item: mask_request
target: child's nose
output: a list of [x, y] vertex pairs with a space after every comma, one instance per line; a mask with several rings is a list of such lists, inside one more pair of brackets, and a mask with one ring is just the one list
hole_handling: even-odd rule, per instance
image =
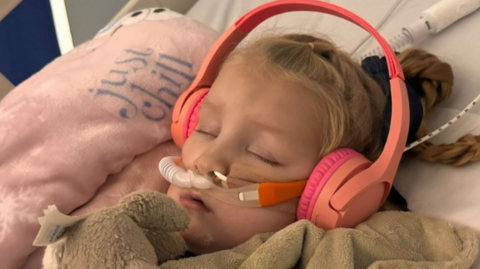
[[220, 173], [225, 175], [228, 174], [230, 165], [233, 162], [231, 154], [228, 149], [220, 149], [213, 147], [208, 149], [204, 152], [196, 159], [194, 163], [195, 167], [197, 173], [204, 175], [208, 175], [214, 171], [220, 172]]

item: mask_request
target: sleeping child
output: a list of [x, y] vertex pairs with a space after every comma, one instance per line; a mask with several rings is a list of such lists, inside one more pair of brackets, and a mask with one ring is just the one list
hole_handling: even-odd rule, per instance
[[[269, 182], [278, 183], [298, 182], [307, 179], [318, 162], [326, 155], [336, 149], [351, 148], [374, 162], [382, 150], [388, 130], [389, 102], [388, 73], [385, 60], [375, 57], [364, 60], [361, 66], [327, 40], [304, 34], [283, 35], [265, 36], [234, 50], [223, 63], [211, 88], [201, 104], [198, 123], [183, 146], [181, 153], [182, 167], [203, 176], [211, 178], [214, 183], [226, 189], [243, 187], [253, 184]], [[195, 256], [233, 248], [247, 241], [255, 235], [281, 230], [297, 221], [299, 196], [265, 207], [251, 207], [227, 202], [196, 188], [184, 188], [171, 184], [166, 195], [183, 207], [190, 220], [188, 228], [181, 233], [188, 250], [187, 256]], [[426, 51], [411, 49], [403, 52], [398, 56], [406, 74], [411, 113], [409, 142], [416, 140], [416, 134], [421, 128], [424, 111], [450, 95], [453, 77], [450, 66]], [[436, 147], [430, 144], [416, 150], [423, 158], [432, 160], [432, 156], [424, 153]], [[157, 153], [149, 156], [156, 159], [163, 154]], [[459, 162], [462, 156], [451, 156]]]
[[[79, 185], [94, 190], [89, 197], [82, 187], [71, 188], [75, 194], [87, 199], [66, 211], [80, 216], [92, 208], [116, 203], [115, 191], [122, 193], [145, 187], [164, 192], [184, 210], [190, 222], [187, 228], [180, 234], [187, 250], [183, 257], [200, 257], [233, 249], [243, 253], [240, 247], [256, 238], [262, 243], [268, 240], [262, 235], [285, 231], [292, 227], [306, 227], [305, 231], [318, 234], [322, 231], [305, 221], [300, 221], [298, 206], [304, 184], [321, 159], [339, 149], [348, 148], [372, 162], [376, 161], [383, 149], [390, 126], [392, 100], [390, 94], [389, 76], [385, 59], [376, 57], [365, 58], [361, 65], [353, 61], [350, 56], [325, 39], [303, 34], [263, 36], [235, 49], [222, 63], [209, 92], [199, 108], [199, 122], [191, 125], [191, 133], [180, 151], [169, 142], [153, 147], [159, 130], [166, 134], [166, 129], [150, 123], [149, 128], [138, 128], [137, 132], [144, 132], [150, 135], [136, 140], [143, 145], [143, 151], [136, 149], [116, 163], [107, 183], [100, 174], [95, 182], [86, 179]], [[423, 118], [427, 111], [450, 95], [453, 83], [451, 66], [426, 51], [411, 49], [398, 54], [405, 76], [410, 106], [410, 125], [407, 144], [426, 134]], [[227, 191], [259, 184], [285, 184], [296, 188], [291, 196], [262, 207], [234, 203], [200, 188], [188, 188], [172, 184], [168, 188], [155, 167], [165, 155], [181, 155], [183, 168], [196, 172]], [[456, 165], [478, 160], [480, 156], [471, 150], [478, 145], [479, 138], [467, 134], [454, 144], [437, 146], [427, 142], [413, 149], [412, 153], [427, 161], [436, 161]], [[149, 48], [148, 53], [190, 68], [190, 74], [170, 68], [177, 76], [187, 76], [190, 83], [196, 70], [187, 62], [165, 54], [156, 55]], [[406, 203], [393, 188], [388, 198], [401, 209], [406, 210]], [[133, 107], [151, 112], [152, 102], [140, 102]], [[93, 101], [102, 102], [100, 95], [106, 91], [95, 91], [96, 85], [90, 93]], [[148, 72], [167, 81], [167, 76], [155, 69]], [[119, 121], [117, 107], [113, 105], [110, 117]], [[121, 79], [115, 87], [131, 93], [134, 88], [123, 87]], [[101, 243], [91, 238], [85, 249]], [[75, 166], [76, 169], [94, 172], [89, 166]], [[119, 147], [131, 148], [130, 144], [122, 140]], [[121, 116], [131, 116], [129, 111], [120, 110]], [[29, 257], [36, 258], [42, 253], [40, 249]], [[160, 87], [156, 81], [150, 81], [152, 88]], [[137, 51], [127, 50], [129, 54], [144, 55]], [[138, 152], [145, 152], [126, 165]], [[128, 27], [124, 27], [112, 37], [117, 37]], [[138, 66], [134, 65], [132, 72], [139, 75]], [[167, 107], [173, 107], [174, 98], [170, 98]], [[99, 130], [99, 124], [84, 130]], [[62, 192], [60, 198], [74, 200]], [[297, 249], [294, 253], [300, 254], [307, 259], [307, 255]], [[147, 59], [139, 58], [134, 64], [143, 63]], [[12, 261], [20, 265], [18, 257], [13, 256]], [[316, 240], [314, 236], [305, 236], [305, 240]], [[54, 201], [60, 206], [66, 202], [61, 200]], [[314, 253], [307, 246], [302, 251]], [[133, 177], [142, 178], [140, 185]], [[184, 85], [170, 79], [169, 83]], [[199, 53], [189, 53], [201, 59]], [[82, 159], [80, 152], [73, 157]], [[37, 225], [35, 214], [32, 223]], [[123, 74], [113, 70], [113, 75]], [[101, 83], [113, 83], [101, 79]], [[128, 125], [124, 129], [136, 129]], [[68, 244], [64, 247], [68, 255]], [[159, 97], [147, 92], [148, 96]]]
[[[350, 58], [348, 54], [338, 49], [329, 41], [308, 35], [292, 34], [289, 35], [263, 37], [232, 52], [223, 64], [209, 92], [200, 107], [198, 124], [184, 145], [181, 154], [185, 168], [207, 176], [216, 172], [237, 180], [229, 184], [229, 188], [241, 187], [250, 184], [266, 182], [288, 182], [307, 179], [320, 159], [337, 148], [352, 148], [374, 162], [382, 150], [385, 134], [385, 111], [388, 76], [385, 63], [376, 58], [364, 62], [364, 69]], [[185, 208], [191, 220], [190, 227], [182, 234], [191, 253], [200, 254], [231, 248], [244, 242], [256, 234], [280, 230], [297, 220], [298, 197], [269, 207], [244, 207], [223, 202], [192, 188], [181, 188], [171, 184], [167, 194]], [[409, 87], [409, 97], [418, 92], [417, 98], [411, 98], [411, 124], [410, 137], [414, 139], [423, 117], [422, 103], [431, 106], [449, 95], [454, 80], [450, 66], [431, 54], [420, 50], [407, 50], [398, 55], [408, 79], [425, 84], [439, 86], [427, 88], [428, 93], [424, 93], [420, 83], [416, 88]], [[420, 97], [429, 98], [428, 102], [420, 102]], [[368, 69], [377, 74], [367, 73]]]

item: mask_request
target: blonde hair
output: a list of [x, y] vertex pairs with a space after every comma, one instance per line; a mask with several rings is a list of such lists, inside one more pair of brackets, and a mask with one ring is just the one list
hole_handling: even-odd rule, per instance
[[[315, 111], [320, 121], [325, 127], [318, 136], [324, 146], [319, 154], [323, 156], [337, 148], [346, 147], [354, 149], [373, 161], [378, 157], [383, 146], [381, 135], [384, 119], [385, 96], [378, 83], [374, 80], [346, 53], [338, 49], [329, 41], [308, 35], [299, 34], [263, 37], [233, 51], [224, 64], [248, 61], [256, 63], [249, 66], [253, 76], [268, 76], [272, 79], [282, 78], [299, 84], [312, 93], [317, 104]], [[421, 99], [425, 114], [438, 103], [450, 96], [453, 84], [453, 73], [449, 64], [443, 62], [434, 55], [423, 50], [409, 49], [399, 54], [399, 59], [407, 80], [418, 81], [424, 93]], [[419, 158], [432, 162], [440, 162], [456, 165], [461, 165], [470, 161], [480, 160], [480, 137], [468, 134], [459, 139], [456, 143], [435, 145], [428, 141], [410, 150]], [[416, 136], [421, 137], [427, 134], [424, 119]]]
[[320, 157], [324, 156], [336, 148], [345, 147], [351, 148], [361, 153], [371, 160], [377, 159], [382, 147], [381, 136], [381, 131], [383, 123], [383, 107], [386, 99], [379, 86], [371, 77], [367, 75], [357, 63], [353, 62], [348, 54], [337, 49], [331, 42], [308, 35], [293, 35], [289, 35], [264, 37], [234, 51], [224, 63], [229, 64], [236, 62], [255, 61], [249, 66], [252, 75], [269, 76], [273, 79], [283, 78], [301, 85], [315, 97], [316, 107], [315, 111], [323, 127], [319, 137], [323, 146], [319, 153]]
[[[442, 61], [436, 56], [423, 50], [415, 49], [411, 49], [403, 52], [399, 55], [399, 59], [406, 78], [412, 80], [420, 82], [424, 95], [421, 99], [424, 111], [424, 114], [428, 113], [433, 107], [451, 95], [454, 78], [452, 69], [449, 64]], [[480, 135], [475, 136], [471, 134], [467, 134], [458, 139], [457, 142], [446, 144], [436, 145], [429, 141], [427, 141], [411, 150], [417, 157], [430, 162], [440, 162], [456, 166], [460, 166], [467, 163], [480, 160]], [[424, 119], [417, 133], [417, 137], [422, 137], [428, 134]]]

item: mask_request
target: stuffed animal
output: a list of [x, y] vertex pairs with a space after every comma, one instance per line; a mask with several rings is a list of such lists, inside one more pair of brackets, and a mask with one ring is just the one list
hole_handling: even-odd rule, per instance
[[[11, 91], [0, 103], [0, 269], [41, 268], [44, 248], [31, 246], [39, 230], [37, 219], [48, 206], [54, 204], [63, 212], [83, 215], [115, 204], [121, 197], [141, 187], [166, 191], [165, 180], [159, 180], [158, 161], [162, 156], [178, 155], [178, 150], [174, 151], [156, 146], [165, 143], [172, 145], [170, 128], [173, 107], [178, 96], [189, 87], [209, 49], [218, 37], [218, 33], [199, 22], [165, 8], [152, 8], [133, 11], [101, 30], [96, 37], [76, 47], [68, 53], [56, 59]], [[159, 155], [152, 160], [144, 157], [155, 150]], [[100, 13], [96, 13], [84, 18], [85, 22]], [[0, 11], [4, 6], [4, 0], [0, 0]], [[183, 1], [170, 1], [176, 4]], [[40, 16], [52, 16], [47, 13]], [[162, 1], [146, 1], [153, 3]]]
[[185, 242], [178, 232], [188, 228], [189, 220], [182, 208], [164, 194], [149, 190], [140, 190], [125, 197], [114, 207], [101, 210], [68, 228], [63, 235], [61, 240], [47, 247], [46, 253], [43, 261], [45, 269], [82, 268], [82, 269], [93, 268], [112, 269], [116, 268], [141, 269], [156, 268], [159, 263], [182, 256], [186, 250]]

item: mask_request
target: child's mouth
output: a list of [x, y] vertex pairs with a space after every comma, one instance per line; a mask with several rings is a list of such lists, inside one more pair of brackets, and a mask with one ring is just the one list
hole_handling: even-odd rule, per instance
[[210, 209], [205, 205], [201, 198], [201, 195], [191, 192], [187, 192], [180, 196], [179, 200], [180, 204], [186, 208], [187, 210], [189, 209], [200, 212], [207, 213], [211, 213]]

